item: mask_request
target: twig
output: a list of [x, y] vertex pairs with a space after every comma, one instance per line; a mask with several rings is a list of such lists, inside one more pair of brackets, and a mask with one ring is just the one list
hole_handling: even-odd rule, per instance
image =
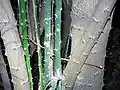
[[[38, 44], [35, 41], [28, 37], [28, 38], [26, 38], [26, 39], [30, 40], [34, 44], [41, 47], [41, 48], [44, 48], [44, 46], [41, 45], [41, 44]], [[24, 38], [25, 39], [25, 38]]]

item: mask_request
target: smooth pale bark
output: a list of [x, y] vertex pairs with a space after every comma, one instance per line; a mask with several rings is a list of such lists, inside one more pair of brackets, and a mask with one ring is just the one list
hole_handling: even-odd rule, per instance
[[71, 33], [72, 37], [72, 50], [71, 57], [64, 71], [66, 87], [66, 90], [74, 90], [72, 89], [79, 90], [101, 90], [103, 84], [102, 79], [103, 81], [104, 65], [105, 49], [107, 41], [108, 34], [111, 28], [110, 27], [111, 22], [110, 24], [109, 20], [105, 26], [106, 22], [110, 17], [110, 13], [116, 1], [114, 0], [73, 0], [72, 11], [71, 15], [72, 21], [72, 29]]

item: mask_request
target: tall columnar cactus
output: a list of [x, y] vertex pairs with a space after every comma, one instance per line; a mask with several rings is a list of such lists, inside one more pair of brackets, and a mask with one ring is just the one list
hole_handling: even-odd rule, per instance
[[61, 4], [62, 0], [57, 0], [55, 1], [56, 3], [55, 17], [55, 50], [56, 48], [55, 57], [56, 57], [55, 60], [56, 58], [55, 65], [55, 73], [57, 78], [58, 76], [58, 83], [59, 81], [58, 85], [57, 90], [61, 90], [61, 77], [62, 73], [61, 66], [61, 57], [60, 53], [61, 45], [61, 17], [62, 3]]
[[46, 0], [45, 3], [45, 31], [44, 44], [45, 50], [44, 48], [45, 51], [44, 56], [45, 54], [44, 58], [44, 62], [45, 62], [44, 67], [45, 71], [44, 69], [45, 79], [45, 83], [43, 84], [47, 85], [49, 83], [50, 79], [50, 53], [51, 55], [50, 49], [50, 45], [51, 31], [51, 0]]
[[21, 36], [23, 45], [25, 57], [26, 66], [28, 74], [28, 77], [30, 85], [30, 90], [33, 90], [33, 85], [32, 78], [31, 67], [30, 62], [29, 51], [28, 46], [29, 46], [27, 38], [27, 33], [28, 35], [27, 31], [28, 33], [27, 29], [27, 25], [26, 20], [27, 22], [26, 11], [25, 4], [25, 0], [18, 0], [19, 9], [20, 19], [19, 17], [19, 21], [21, 33], [22, 38]]

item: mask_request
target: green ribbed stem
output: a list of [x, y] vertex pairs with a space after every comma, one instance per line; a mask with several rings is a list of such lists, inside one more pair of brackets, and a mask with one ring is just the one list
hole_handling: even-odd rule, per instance
[[[56, 16], [55, 19], [55, 35], [56, 33], [55, 38], [55, 45], [56, 51], [55, 55], [56, 59], [55, 64], [55, 69], [56, 77], [61, 78], [62, 73], [61, 64], [61, 57], [60, 53], [61, 49], [61, 16], [62, 4], [62, 0], [55, 0], [56, 5], [55, 16]], [[57, 90], [61, 90], [61, 82], [60, 80], [57, 88]]]
[[25, 58], [26, 66], [28, 74], [28, 78], [30, 85], [30, 90], [33, 90], [33, 85], [32, 78], [31, 67], [30, 62], [29, 51], [28, 46], [29, 46], [27, 38], [27, 33], [28, 35], [27, 31], [28, 33], [27, 28], [26, 20], [27, 21], [26, 13], [25, 9], [26, 11], [25, 4], [25, 0], [18, 0], [19, 10], [20, 18], [19, 19], [20, 29], [22, 33], [21, 32], [22, 36], [21, 38], [22, 38], [23, 49], [24, 47]]
[[45, 84], [44, 88], [50, 81], [50, 76], [51, 78], [50, 71], [50, 54], [51, 56], [50, 46], [51, 32], [51, 0], [45, 0], [45, 31], [44, 44], [45, 49], [44, 50], [44, 56], [45, 54], [44, 59], [44, 69], [45, 79], [44, 86]]
[[36, 7], [37, 1], [35, 0], [32, 1], [33, 5], [33, 10], [34, 14], [33, 12], [34, 22], [34, 24], [35, 28], [34, 26], [35, 30], [35, 34], [37, 46], [38, 60], [38, 64], [40, 77], [40, 86], [41, 90], [43, 90], [44, 86], [43, 88], [43, 70], [41, 58], [41, 52], [40, 41], [38, 33], [38, 26], [37, 13], [37, 5]]

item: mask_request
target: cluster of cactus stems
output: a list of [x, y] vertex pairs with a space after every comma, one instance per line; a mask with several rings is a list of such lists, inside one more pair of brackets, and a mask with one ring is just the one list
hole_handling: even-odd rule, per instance
[[[41, 55], [40, 38], [38, 27], [38, 23], [37, 4], [37, 0], [32, 0], [33, 9], [34, 25], [34, 32], [37, 45], [38, 60], [38, 64], [40, 77], [40, 89], [42, 90], [46, 90], [46, 87], [47, 89], [50, 83], [52, 87], [52, 90], [61, 90], [61, 83], [62, 85], [61, 78], [62, 73], [61, 66], [61, 57], [60, 53], [61, 45], [60, 47], [61, 41], [61, 16], [62, 4], [62, 0], [44, 0], [45, 6], [45, 21], [44, 25], [45, 30], [44, 41], [44, 47], [41, 48], [44, 48], [44, 64], [43, 66]], [[32, 75], [30, 63], [29, 46], [28, 39], [28, 31], [29, 33], [27, 26], [27, 10], [26, 6], [27, 2], [26, 0], [18, 0], [19, 12], [19, 21], [21, 33], [22, 37], [21, 37], [24, 50], [25, 54], [25, 59], [28, 75], [28, 77], [30, 85], [30, 90], [33, 90], [33, 86]], [[53, 57], [54, 55], [54, 58], [52, 59], [49, 57]], [[53, 69], [50, 67], [53, 66]], [[51, 61], [52, 61], [52, 65], [51, 65]]]

